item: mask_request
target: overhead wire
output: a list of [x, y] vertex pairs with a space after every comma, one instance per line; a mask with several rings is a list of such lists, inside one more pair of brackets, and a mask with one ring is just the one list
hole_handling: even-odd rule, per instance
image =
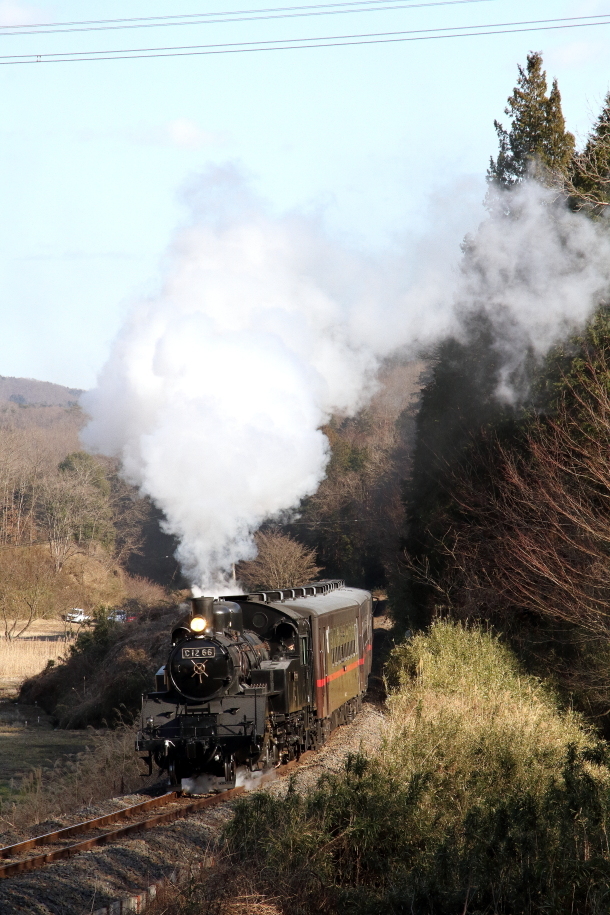
[[498, 2], [498, 0], [425, 0], [425, 2], [409, 3], [402, 0], [348, 0], [348, 2], [324, 3], [301, 6], [213, 12], [153, 17], [138, 17], [117, 19], [10, 25], [0, 27], [0, 35], [30, 35], [129, 29], [225, 23], [352, 13], [375, 12], [399, 9], [414, 9], [444, 6], [451, 6], [487, 2]]
[[33, 54], [0, 55], [0, 65], [72, 62], [190, 56], [315, 48], [473, 37], [502, 34], [597, 27], [610, 24], [610, 13], [591, 16], [570, 17], [465, 26], [345, 35], [323, 36], [305, 38], [219, 43], [215, 44], [122, 49], [101, 51], [52, 52]]

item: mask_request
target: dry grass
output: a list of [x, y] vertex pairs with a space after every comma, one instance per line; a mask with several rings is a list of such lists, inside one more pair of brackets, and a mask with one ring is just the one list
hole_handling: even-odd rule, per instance
[[[76, 755], [84, 752], [93, 735], [88, 731], [70, 731], [54, 729], [44, 714], [39, 715], [40, 710], [35, 707], [16, 706], [11, 703], [0, 706], [3, 716], [7, 718], [7, 709], [15, 712], [13, 722], [0, 720], [0, 811], [4, 800], [14, 800], [24, 780], [29, 783], [33, 771], [51, 768], [57, 760], [75, 759]], [[0, 834], [4, 830], [0, 821]]]
[[[37, 618], [32, 621], [22, 637], [26, 639], [35, 638], [60, 638], [65, 636], [67, 631], [70, 627], [62, 619], [54, 618]], [[2, 622], [3, 630], [5, 625], [10, 631], [14, 628], [23, 627], [23, 621], [20, 626], [18, 621], [10, 619], [6, 622]]]
[[278, 897], [258, 892], [253, 878], [242, 868], [236, 868], [230, 858], [221, 856], [217, 859], [206, 855], [201, 865], [192, 872], [189, 879], [184, 880], [177, 885], [168, 884], [159, 891], [155, 902], [150, 909], [150, 915], [282, 915], [284, 910]]
[[[479, 630], [439, 623], [433, 626], [428, 635], [419, 635], [395, 649], [387, 669], [394, 689], [388, 699], [387, 738], [384, 764], [403, 773], [425, 770], [433, 760], [434, 777], [459, 794], [471, 781], [475, 771], [479, 790], [491, 789], [509, 773], [512, 785], [524, 790], [542, 792], [558, 778], [569, 746], [584, 754], [596, 743], [594, 737], [578, 714], [568, 711], [560, 713], [555, 698], [541, 682], [522, 673], [514, 656], [495, 639]], [[609, 774], [605, 766], [589, 765], [588, 770], [593, 778], [607, 782]]]
[[127, 601], [135, 601], [139, 609], [148, 608], [165, 604], [172, 603], [173, 598], [168, 594], [168, 590], [160, 585], [142, 576], [136, 575], [125, 575], [123, 583]]
[[47, 667], [50, 660], [54, 663], [68, 654], [70, 642], [62, 640], [53, 640], [30, 638], [26, 638], [8, 641], [4, 639], [0, 640], [0, 679], [23, 680], [40, 672]]

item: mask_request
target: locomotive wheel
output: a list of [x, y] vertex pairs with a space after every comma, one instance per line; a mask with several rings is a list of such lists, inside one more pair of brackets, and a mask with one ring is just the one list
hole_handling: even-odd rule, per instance
[[236, 780], [236, 770], [235, 759], [233, 755], [232, 755], [225, 758], [224, 768], [225, 774], [225, 783], [230, 787], [234, 787]]

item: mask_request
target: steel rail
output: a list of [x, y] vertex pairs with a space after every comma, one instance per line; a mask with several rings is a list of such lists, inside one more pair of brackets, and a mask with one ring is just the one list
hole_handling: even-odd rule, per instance
[[178, 794], [175, 790], [165, 794], [134, 805], [129, 806], [110, 814], [89, 820], [23, 841], [10, 846], [0, 848], [0, 858], [10, 858], [36, 847], [48, 845], [59, 840], [111, 824], [141, 811], [163, 805], [174, 799], [178, 798]]
[[[176, 791], [133, 805], [117, 812], [80, 823], [0, 849], [0, 858], [14, 857], [33, 848], [45, 846], [77, 834], [97, 829], [145, 810], [179, 801], [179, 806], [171, 810], [66, 846], [38, 855], [0, 865], [0, 880], [25, 872], [39, 869], [50, 863], [71, 857], [84, 851], [119, 840], [134, 833], [151, 829], [187, 816], [202, 809], [213, 807], [246, 793], [246, 788], [238, 787], [211, 796], [182, 801]], [[263, 784], [275, 778], [289, 774], [299, 763], [315, 755], [314, 751], [308, 751], [300, 755], [299, 760], [293, 760], [277, 769], [272, 769], [261, 777], [259, 784]]]
[[[240, 787], [226, 791], [210, 797], [196, 799], [188, 803], [182, 804], [176, 809], [110, 831], [74, 844], [62, 847], [46, 853], [18, 861], [0, 865], [0, 879], [40, 868], [49, 863], [71, 857], [77, 854], [111, 842], [137, 832], [150, 829], [186, 816], [202, 808], [211, 807], [244, 793], [244, 789]], [[88, 821], [89, 829], [95, 829], [99, 825], [97, 820]]]

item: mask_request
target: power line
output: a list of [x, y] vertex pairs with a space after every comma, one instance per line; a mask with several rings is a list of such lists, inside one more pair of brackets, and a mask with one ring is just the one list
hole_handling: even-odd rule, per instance
[[438, 29], [407, 30], [388, 32], [306, 38], [196, 45], [125, 49], [102, 51], [59, 52], [36, 54], [0, 55], [0, 65], [94, 61], [187, 56], [302, 49], [343, 46], [486, 36], [610, 25], [610, 13], [596, 16], [572, 17], [454, 27]]
[[349, 0], [349, 2], [326, 3], [314, 5], [191, 14], [180, 14], [173, 16], [147, 17], [137, 17], [125, 19], [115, 19], [14, 25], [0, 27], [0, 35], [30, 35], [146, 28], [224, 23], [351, 13], [374, 12], [398, 9], [413, 9], [487, 2], [496, 2], [496, 0], [428, 0], [428, 2], [406, 3], [399, 0]]

